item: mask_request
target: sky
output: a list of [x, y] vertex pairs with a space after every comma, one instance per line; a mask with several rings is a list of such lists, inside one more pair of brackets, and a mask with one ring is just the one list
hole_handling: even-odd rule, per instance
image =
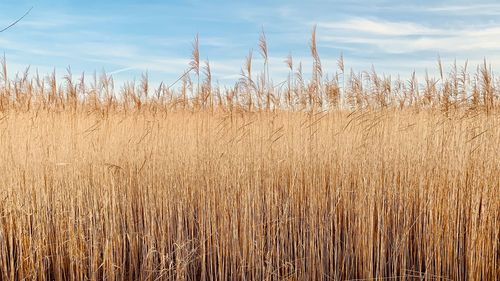
[[199, 34], [201, 60], [210, 60], [214, 80], [227, 86], [237, 81], [248, 52], [253, 49], [254, 69], [259, 72], [263, 63], [258, 51], [259, 34], [264, 29], [268, 42], [271, 75], [276, 84], [288, 74], [284, 61], [288, 53], [292, 55], [295, 63], [302, 62], [306, 75], [312, 67], [309, 46], [312, 28], [316, 24], [318, 49], [325, 73], [337, 72], [337, 59], [343, 53], [346, 68], [357, 71], [370, 70], [373, 64], [377, 72], [408, 77], [414, 70], [421, 75], [428, 69], [430, 73], [436, 73], [438, 54], [447, 65], [456, 59], [459, 65], [469, 59], [469, 65], [476, 65], [486, 58], [493, 68], [500, 66], [500, 4], [493, 1], [357, 1], [293, 1], [231, 1], [227, 0], [141, 1], [124, 0], [120, 1], [55, 1], [1, 0], [0, 5], [0, 27], [6, 26], [21, 16], [32, 6], [32, 11], [14, 27], [0, 34], [0, 52], [6, 56], [10, 73], [22, 72], [26, 67], [46, 75], [56, 69], [57, 75], [63, 75], [69, 65], [74, 74], [107, 71], [118, 82], [140, 79], [141, 74], [147, 71], [152, 82], [172, 83], [189, 67], [192, 39]]

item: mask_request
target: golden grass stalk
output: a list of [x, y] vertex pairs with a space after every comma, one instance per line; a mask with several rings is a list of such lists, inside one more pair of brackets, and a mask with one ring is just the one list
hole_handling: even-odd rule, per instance
[[286, 112], [233, 114], [207, 111], [138, 111], [126, 113], [112, 108], [107, 115], [67, 110], [12, 112], [2, 115], [0, 123], [0, 171], [2, 175], [0, 197], [0, 277], [5, 280], [35, 279], [40, 280], [165, 280], [184, 279], [233, 280], [292, 279], [296, 280], [353, 279], [385, 279], [498, 280], [499, 259], [500, 162], [498, 158], [500, 137], [498, 117], [482, 113], [465, 117], [450, 111], [448, 117], [432, 110], [394, 110], [317, 113]]

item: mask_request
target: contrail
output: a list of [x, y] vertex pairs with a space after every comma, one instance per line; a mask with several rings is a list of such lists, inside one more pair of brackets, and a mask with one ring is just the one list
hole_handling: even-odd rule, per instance
[[131, 70], [137, 69], [134, 67], [128, 67], [124, 68], [118, 69], [107, 74], [112, 75], [124, 72]]

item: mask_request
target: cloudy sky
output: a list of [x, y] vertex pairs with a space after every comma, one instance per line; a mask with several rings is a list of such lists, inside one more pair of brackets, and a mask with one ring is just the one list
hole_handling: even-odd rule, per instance
[[[302, 61], [306, 73], [311, 64], [308, 47], [312, 26], [317, 25], [319, 52], [326, 72], [336, 72], [336, 61], [342, 51], [344, 55], [346, 67], [358, 70], [369, 70], [373, 64], [379, 72], [408, 76], [414, 70], [422, 74], [427, 68], [432, 74], [436, 67], [438, 53], [446, 63], [455, 60], [462, 64], [467, 58], [473, 65], [486, 57], [493, 67], [500, 66], [500, 4], [490, 1], [321, 1], [317, 0], [305, 1], [228, 1], [175, 0], [171, 1], [83, 1], [1, 0], [0, 5], [0, 27], [6, 26], [33, 6], [33, 10], [23, 21], [0, 35], [0, 52], [5, 53], [11, 73], [21, 70], [28, 66], [45, 74], [55, 68], [61, 75], [69, 65], [74, 73], [106, 70], [119, 81], [137, 79], [146, 70], [153, 81], [173, 82], [188, 67], [193, 37], [198, 33], [200, 38], [201, 58], [210, 60], [215, 79], [226, 85], [236, 80], [248, 51], [253, 49], [255, 58], [259, 58], [258, 47], [259, 32], [264, 28], [268, 39], [272, 75], [276, 82], [286, 75], [285, 57], [291, 52], [296, 62]], [[258, 70], [261, 62], [257, 60], [254, 66]]]

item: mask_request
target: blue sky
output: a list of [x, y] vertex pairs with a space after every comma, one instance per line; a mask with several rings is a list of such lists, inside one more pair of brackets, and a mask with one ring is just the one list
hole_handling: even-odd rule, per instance
[[422, 75], [426, 68], [434, 74], [438, 53], [446, 63], [456, 59], [461, 64], [467, 59], [474, 65], [486, 57], [493, 66], [500, 66], [500, 4], [493, 1], [344, 1], [199, 1], [195, 0], [179, 1], [21, 1], [1, 0], [0, 5], [0, 27], [7, 25], [33, 6], [33, 10], [22, 22], [0, 35], [0, 52], [5, 53], [11, 73], [21, 71], [29, 65], [43, 73], [51, 72], [54, 67], [61, 76], [70, 65], [74, 73], [107, 70], [118, 82], [140, 78], [141, 73], [147, 70], [153, 82], [161, 81], [172, 82], [188, 67], [193, 37], [198, 33], [200, 38], [201, 58], [210, 60], [214, 78], [224, 84], [230, 84], [238, 79], [241, 67], [250, 49], [254, 49], [255, 67], [257, 71], [261, 64], [258, 51], [259, 32], [264, 28], [268, 39], [272, 77], [277, 84], [287, 73], [284, 59], [291, 52], [296, 63], [301, 60], [307, 73], [311, 64], [308, 47], [312, 25], [317, 24], [319, 51], [325, 71], [333, 74], [336, 70], [336, 61], [340, 53], [344, 54], [346, 67], [358, 70], [370, 70], [372, 63], [379, 72], [409, 76], [414, 69]]

